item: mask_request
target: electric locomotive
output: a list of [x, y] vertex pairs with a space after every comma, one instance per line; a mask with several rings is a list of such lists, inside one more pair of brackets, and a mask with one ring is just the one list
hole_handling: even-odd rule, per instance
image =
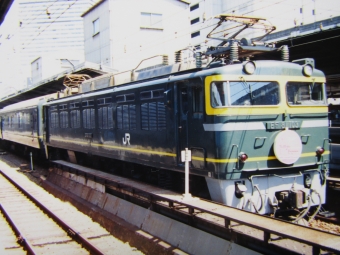
[[[245, 39], [236, 40], [236, 34], [230, 38], [224, 39], [219, 46], [210, 48], [203, 52], [197, 52], [197, 68], [181, 71], [181, 63], [171, 67], [163, 67], [139, 74], [136, 80], [118, 84], [118, 75], [113, 74], [103, 78], [100, 83], [107, 82], [107, 87], [92, 91], [86, 88], [95, 87], [96, 80], [88, 80], [81, 85], [82, 93], [48, 101], [43, 104], [44, 146], [48, 152], [63, 148], [74, 161], [79, 153], [101, 156], [130, 164], [134, 163], [145, 167], [141, 170], [133, 169], [135, 175], [152, 175], [163, 170], [176, 177], [184, 172], [184, 164], [181, 160], [181, 151], [187, 148], [191, 151], [190, 174], [205, 179], [212, 200], [231, 206], [263, 214], [268, 214], [280, 210], [301, 209], [316, 206], [320, 207], [325, 201], [325, 189], [329, 160], [328, 115], [324, 74], [315, 68], [313, 59], [304, 59], [293, 62], [288, 61], [288, 47], [281, 48], [282, 60], [249, 60], [252, 56], [265, 52], [274, 52], [278, 50], [269, 45], [258, 45]], [[200, 67], [202, 55], [213, 57], [213, 61], [205, 67]], [[222, 14], [219, 18], [222, 23], [230, 17]], [[173, 182], [181, 181], [172, 177]]]

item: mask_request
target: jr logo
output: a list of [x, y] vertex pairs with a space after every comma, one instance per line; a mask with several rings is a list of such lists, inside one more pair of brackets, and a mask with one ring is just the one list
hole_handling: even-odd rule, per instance
[[130, 134], [129, 133], [125, 133], [125, 137], [122, 138], [123, 144], [125, 145], [129, 144], [127, 145], [130, 145]]

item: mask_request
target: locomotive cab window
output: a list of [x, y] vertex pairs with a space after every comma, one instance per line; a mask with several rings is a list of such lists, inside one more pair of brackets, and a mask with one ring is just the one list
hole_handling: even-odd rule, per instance
[[324, 95], [324, 87], [322, 83], [304, 82], [288, 82], [286, 89], [288, 104], [291, 105], [325, 105], [326, 103]]
[[278, 105], [280, 101], [279, 90], [279, 85], [277, 82], [263, 81], [258, 82], [250, 81], [227, 81], [223, 82], [211, 82], [211, 104], [214, 108], [230, 106], [255, 106]]

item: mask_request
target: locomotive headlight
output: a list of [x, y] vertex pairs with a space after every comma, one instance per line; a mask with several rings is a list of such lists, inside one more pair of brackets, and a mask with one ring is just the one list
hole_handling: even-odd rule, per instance
[[312, 180], [310, 175], [309, 174], [305, 174], [304, 177], [304, 185], [306, 188], [310, 188], [311, 186]]
[[323, 148], [319, 146], [318, 146], [316, 150], [317, 155], [319, 156], [323, 154], [324, 152], [324, 148]]
[[240, 155], [238, 156], [240, 161], [243, 162], [244, 162], [248, 159], [248, 155], [246, 153], [242, 152], [238, 154]]
[[307, 64], [308, 65], [304, 65], [303, 68], [303, 73], [304, 75], [309, 77], [310, 76], [313, 74], [313, 67], [311, 65]]
[[244, 64], [243, 68], [245, 73], [249, 74], [253, 74], [255, 72], [256, 68], [255, 63], [251, 61], [248, 61], [248, 62]]

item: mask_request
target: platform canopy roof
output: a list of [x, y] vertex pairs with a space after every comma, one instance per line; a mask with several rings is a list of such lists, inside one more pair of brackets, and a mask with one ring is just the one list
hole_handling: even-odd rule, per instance
[[0, 99], [0, 109], [12, 104], [38, 97], [54, 93], [65, 89], [64, 82], [65, 77], [71, 74], [83, 74], [93, 78], [97, 77], [104, 74], [117, 72], [115, 70], [96, 64], [88, 62], [83, 63], [74, 67], [74, 70], [70, 69], [50, 77], [32, 85], [27, 88], [17, 91]]

